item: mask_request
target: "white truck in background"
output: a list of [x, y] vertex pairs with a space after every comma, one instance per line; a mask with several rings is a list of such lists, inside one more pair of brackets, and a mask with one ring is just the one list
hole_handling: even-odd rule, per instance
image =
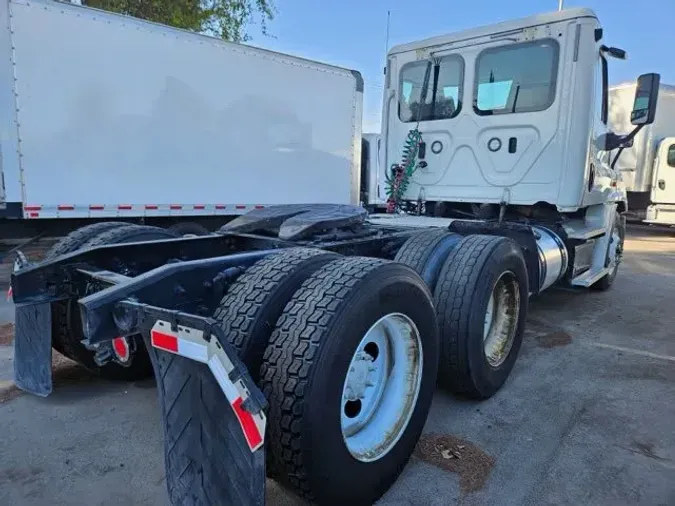
[[263, 206], [310, 202], [359, 204], [358, 167], [360, 163], [363, 80], [358, 72], [197, 34], [81, 6], [47, 0], [1, 0], [0, 5], [0, 153], [0, 227], [8, 237], [26, 221], [34, 232], [64, 219], [125, 219], [163, 226], [181, 223], [209, 223], [216, 229], [230, 218]]
[[[658, 107], [654, 122], [643, 129], [636, 135], [631, 146], [625, 148], [617, 162], [616, 167], [621, 173], [627, 191], [628, 201], [627, 217], [652, 224], [675, 225], [675, 86], [661, 84], [658, 93]], [[627, 132], [630, 128], [630, 117], [636, 86], [636, 82], [627, 82], [610, 87], [609, 119], [612, 130], [616, 132]]]

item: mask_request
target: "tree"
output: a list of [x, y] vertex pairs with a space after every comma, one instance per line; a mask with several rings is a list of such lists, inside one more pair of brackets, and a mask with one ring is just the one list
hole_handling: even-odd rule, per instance
[[249, 36], [245, 28], [257, 18], [261, 25], [262, 33], [267, 34], [267, 22], [273, 19], [275, 12], [273, 0], [83, 0], [83, 4], [88, 6], [131, 16], [168, 25], [214, 36], [227, 40], [237, 42], [249, 40]]

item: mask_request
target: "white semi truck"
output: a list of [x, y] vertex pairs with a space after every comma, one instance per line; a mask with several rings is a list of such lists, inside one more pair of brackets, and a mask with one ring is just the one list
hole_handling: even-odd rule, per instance
[[227, 219], [264, 206], [308, 202], [358, 204], [358, 168], [360, 164], [361, 118], [363, 83], [360, 74], [334, 66], [216, 39], [135, 19], [50, 0], [0, 2], [0, 118], [0, 230], [18, 235], [21, 228], [37, 233], [63, 227], [63, 220], [95, 221], [115, 219], [164, 226], [180, 225], [179, 230], [193, 232], [223, 225]]
[[[627, 190], [629, 217], [646, 223], [664, 225], [675, 225], [675, 87], [661, 83], [658, 94], [658, 109], [654, 122], [643, 129], [635, 136], [631, 146], [626, 147], [618, 160], [615, 168], [620, 171]], [[627, 132], [630, 128], [630, 113], [637, 83], [631, 82], [610, 87], [609, 121], [611, 129], [616, 132]]]
[[[631, 131], [616, 133], [608, 129], [608, 60], [625, 57], [624, 51], [610, 46], [593, 11], [574, 8], [397, 46], [388, 53], [379, 166], [365, 192], [371, 205], [387, 204], [391, 214], [369, 214], [363, 207], [325, 204], [276, 206], [253, 210], [225, 225], [217, 234], [193, 238], [168, 238], [165, 229], [114, 222], [97, 223], [69, 234], [41, 264], [30, 264], [20, 254], [10, 283], [16, 306], [15, 379], [21, 389], [43, 396], [52, 393], [51, 352], [55, 348], [103, 377], [132, 380], [155, 372], [165, 439], [166, 484], [173, 504], [263, 504], [266, 474], [317, 504], [373, 504], [401, 473], [421, 434], [437, 383], [458, 395], [484, 400], [503, 387], [516, 361], [525, 330], [529, 298], [556, 284], [609, 290], [616, 277], [622, 256], [626, 195], [610, 159], [655, 118], [659, 75], [646, 73], [638, 79], [631, 114]], [[246, 53], [227, 72], [235, 80], [252, 81], [245, 72], [253, 55]], [[352, 106], [335, 135], [350, 137], [356, 130], [346, 118], [360, 114]], [[300, 80], [316, 78], [299, 64], [282, 67]], [[362, 174], [352, 163], [350, 176], [343, 181], [344, 196]], [[67, 6], [76, 17], [91, 18], [102, 14]], [[336, 183], [326, 176], [320, 187]]]

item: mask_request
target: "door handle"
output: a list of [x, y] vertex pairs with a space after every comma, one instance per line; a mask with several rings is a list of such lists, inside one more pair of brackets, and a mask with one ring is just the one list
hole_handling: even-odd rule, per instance
[[658, 186], [660, 190], [665, 190], [666, 186], [666, 184], [665, 180], [662, 179], [658, 181]]

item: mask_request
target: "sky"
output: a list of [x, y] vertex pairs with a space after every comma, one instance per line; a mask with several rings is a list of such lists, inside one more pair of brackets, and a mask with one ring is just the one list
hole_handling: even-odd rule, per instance
[[[387, 11], [391, 11], [389, 43], [387, 47], [406, 42], [545, 12], [557, 10], [558, 0], [460, 0], [275, 0], [277, 15], [268, 27], [269, 36], [262, 35], [257, 25], [249, 26], [250, 44], [361, 71], [365, 81], [363, 127], [364, 132], [379, 132], [384, 66], [387, 43], [386, 35]], [[564, 7], [588, 7], [595, 11], [604, 30], [604, 43], [625, 49], [629, 59], [625, 61], [610, 60], [610, 83], [632, 80], [642, 73], [659, 72], [663, 83], [675, 84], [675, 61], [670, 50], [675, 18], [675, 0], [588, 0], [582, 1], [564, 0]]]

